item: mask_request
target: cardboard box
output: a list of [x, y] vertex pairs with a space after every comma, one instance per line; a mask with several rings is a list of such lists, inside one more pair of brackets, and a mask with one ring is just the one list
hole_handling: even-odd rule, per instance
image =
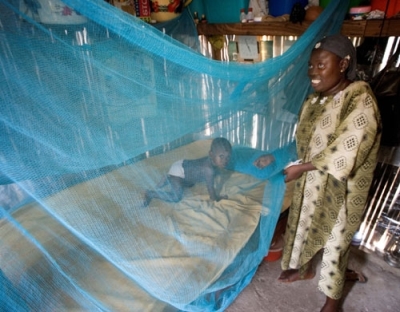
[[135, 16], [145, 21], [146, 22], [150, 22], [151, 20], [151, 11], [150, 0], [135, 0]]
[[146, 22], [150, 22], [151, 18], [150, 0], [132, 0], [125, 3], [127, 4], [121, 5], [121, 9], [126, 12], [135, 16], [141, 19]]

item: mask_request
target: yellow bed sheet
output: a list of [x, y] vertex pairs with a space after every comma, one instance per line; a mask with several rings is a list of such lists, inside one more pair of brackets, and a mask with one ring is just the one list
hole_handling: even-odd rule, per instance
[[[220, 193], [228, 195], [229, 199], [218, 202], [210, 201], [205, 185], [200, 183], [189, 189], [180, 203], [168, 203], [154, 199], [147, 208], [137, 209], [138, 200], [143, 192], [143, 182], [134, 178], [138, 168], [145, 164], [152, 179], [156, 180], [167, 171], [172, 162], [178, 159], [202, 157], [208, 153], [211, 140], [202, 140], [115, 170], [104, 175], [64, 190], [46, 199], [44, 205], [49, 208], [50, 213], [37, 204], [30, 204], [15, 213], [15, 218], [48, 252], [47, 256], [42, 253], [10, 224], [0, 220], [1, 246], [18, 254], [24, 259], [27, 270], [35, 270], [43, 277], [53, 278], [46, 259], [51, 258], [62, 268], [66, 276], [109, 309], [117, 311], [174, 311], [168, 303], [184, 302], [189, 303], [197, 298], [199, 294], [217, 279], [246, 243], [254, 231], [260, 219], [265, 181], [260, 181], [248, 175], [227, 171], [222, 175], [223, 185]], [[89, 268], [76, 263], [76, 268], [63, 267], [61, 263], [74, 263], [76, 248], [88, 255], [92, 262]], [[61, 299], [59, 309], [77, 310], [79, 305], [66, 294], [62, 296], [58, 295]], [[61, 244], [51, 233], [61, 234], [65, 241]], [[6, 272], [13, 268], [5, 266], [5, 275], [16, 276], [17, 272]], [[282, 208], [286, 209], [291, 201], [289, 193]], [[1, 263], [12, 261], [2, 252]], [[61, 217], [67, 223], [61, 224], [51, 214]], [[48, 291], [59, 291], [48, 286]], [[76, 210], [86, 213], [77, 215]], [[110, 187], [113, 192], [106, 192]]]

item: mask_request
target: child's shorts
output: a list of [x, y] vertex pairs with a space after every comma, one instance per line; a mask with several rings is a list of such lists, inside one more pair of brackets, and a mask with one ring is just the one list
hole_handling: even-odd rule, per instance
[[168, 175], [179, 177], [183, 179], [185, 178], [185, 175], [183, 167], [183, 159], [178, 161], [177, 161], [171, 165], [171, 166], [168, 172]]

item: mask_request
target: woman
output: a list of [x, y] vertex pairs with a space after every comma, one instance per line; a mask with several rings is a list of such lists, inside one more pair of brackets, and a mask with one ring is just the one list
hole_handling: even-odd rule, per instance
[[[323, 254], [318, 287], [326, 296], [326, 301], [321, 311], [337, 311], [345, 282], [350, 243], [355, 232], [359, 227], [376, 163], [381, 131], [380, 118], [375, 98], [368, 84], [362, 81], [354, 81], [356, 66], [356, 52], [352, 43], [346, 36], [334, 35], [323, 39], [315, 45], [309, 60], [308, 75], [315, 93], [311, 94], [304, 103], [300, 115], [296, 136], [297, 153], [303, 163], [285, 168], [286, 182], [296, 180], [292, 204], [290, 209], [285, 237], [285, 247], [281, 266], [283, 270], [278, 280], [285, 282], [293, 282], [297, 280], [314, 278], [315, 272], [312, 263], [314, 256], [323, 248]], [[259, 168], [264, 168], [271, 160], [271, 155], [263, 155], [253, 163]]]

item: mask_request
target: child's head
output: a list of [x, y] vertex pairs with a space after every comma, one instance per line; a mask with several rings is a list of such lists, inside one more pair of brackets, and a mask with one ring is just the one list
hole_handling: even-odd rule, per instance
[[218, 167], [223, 168], [228, 164], [231, 154], [232, 150], [232, 147], [230, 143], [227, 139], [223, 138], [215, 138], [212, 142], [210, 150], [209, 155], [214, 165]]

